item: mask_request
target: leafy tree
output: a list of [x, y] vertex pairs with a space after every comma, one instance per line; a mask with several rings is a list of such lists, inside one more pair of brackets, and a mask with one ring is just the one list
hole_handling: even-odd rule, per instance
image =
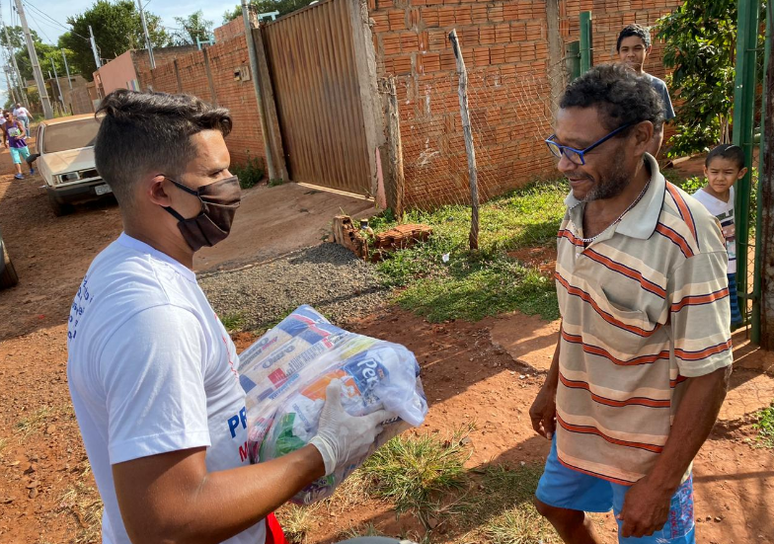
[[175, 17], [174, 20], [183, 29], [177, 31], [174, 35], [175, 42], [181, 45], [196, 44], [197, 38], [202, 41], [207, 41], [212, 33], [213, 21], [205, 20], [202, 9], [186, 17]]
[[[0, 45], [5, 47], [9, 41], [14, 51], [21, 75], [24, 80], [33, 80], [32, 64], [31, 64], [26, 42], [24, 38], [23, 29], [19, 26], [8, 27], [9, 35], [10, 40], [7, 40], [4, 32], [0, 32]], [[53, 76], [53, 71], [51, 65], [52, 58], [59, 76], [65, 75], [64, 64], [59, 47], [43, 43], [37, 33], [31, 29], [30, 34], [35, 45], [36, 51], [44, 77], [48, 77], [48, 71], [51, 70]], [[68, 59], [68, 63], [72, 62], [72, 52], [65, 50]]]
[[[89, 39], [89, 25], [93, 30], [100, 55], [104, 59], [112, 59], [131, 49], [145, 49], [145, 42], [140, 15], [133, 0], [96, 0], [93, 6], [81, 14], [68, 17], [67, 22], [73, 30], [59, 37], [59, 46], [71, 50], [73, 54], [72, 66], [74, 70], [81, 73], [85, 79], [91, 80], [96, 67]], [[161, 25], [161, 18], [146, 11], [145, 16], [152, 47], [164, 47], [171, 44], [170, 36]]]
[[[22, 26], [8, 26], [7, 29], [10, 40], [10, 44], [13, 49], [18, 49], [22, 48], [26, 49], [26, 43]], [[9, 40], [7, 40], [5, 32], [0, 31], [0, 45], [7, 48]], [[32, 38], [35, 43], [40, 43], [41, 41], [38, 35], [34, 30], [30, 29], [30, 33]]]
[[729, 141], [735, 78], [735, 62], [737, 27], [737, 0], [686, 0], [683, 4], [657, 22], [658, 35], [665, 41], [663, 60], [666, 67], [675, 69], [667, 79], [670, 90], [679, 96], [680, 104], [677, 108], [676, 126], [677, 132], [670, 140], [669, 156], [676, 157], [704, 151], [720, 143]]
[[[278, 11], [280, 17], [307, 6], [311, 3], [311, 0], [250, 0], [250, 7], [258, 14]], [[239, 17], [242, 13], [241, 5], [236, 5], [233, 10], [227, 10], [224, 14], [224, 24]]]

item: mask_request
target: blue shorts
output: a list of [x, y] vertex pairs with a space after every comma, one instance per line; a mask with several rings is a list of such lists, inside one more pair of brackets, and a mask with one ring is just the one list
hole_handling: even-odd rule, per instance
[[26, 161], [27, 157], [29, 157], [30, 153], [28, 148], [29, 147], [25, 146], [21, 148], [17, 148], [11, 147], [9, 148], [13, 164], [22, 164], [22, 157]]
[[[558, 461], [556, 449], [556, 438], [552, 442], [551, 451], [546, 462], [545, 471], [540, 480], [535, 494], [538, 500], [550, 506], [567, 509], [589, 512], [608, 512], [612, 508], [616, 518], [621, 511], [628, 486], [617, 484], [567, 468]], [[624, 538], [620, 537], [621, 521], [617, 520], [619, 531], [619, 544], [695, 544], [692, 476], [680, 485], [671, 500], [671, 506], [668, 520], [664, 527], [651, 536], [639, 538], [632, 537]]]

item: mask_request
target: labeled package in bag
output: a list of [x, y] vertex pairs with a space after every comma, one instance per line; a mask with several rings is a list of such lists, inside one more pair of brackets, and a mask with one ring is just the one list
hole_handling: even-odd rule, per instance
[[328, 385], [334, 378], [342, 381], [342, 404], [349, 414], [359, 416], [370, 414], [383, 408], [396, 414], [398, 418], [385, 423], [383, 431], [366, 454], [356, 459], [341, 460], [334, 473], [318, 480], [293, 497], [292, 503], [308, 504], [329, 496], [340, 483], [380, 446], [410, 426], [420, 426], [429, 410], [419, 375], [419, 367], [413, 353], [403, 346], [346, 331], [333, 325], [311, 307], [305, 304], [297, 309], [240, 355], [240, 382], [246, 394], [250, 457], [253, 463], [275, 459], [305, 446], [316, 433]]

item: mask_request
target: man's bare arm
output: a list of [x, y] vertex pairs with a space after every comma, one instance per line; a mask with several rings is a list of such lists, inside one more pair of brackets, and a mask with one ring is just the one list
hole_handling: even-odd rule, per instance
[[556, 347], [552, 362], [545, 381], [534, 401], [529, 411], [531, 422], [534, 430], [539, 434], [550, 440], [555, 432], [556, 396], [559, 377], [559, 360], [561, 341], [561, 324]]
[[665, 486], [674, 492], [680, 484], [682, 478], [701, 447], [708, 437], [715, 423], [725, 398], [731, 373], [731, 366], [727, 366], [704, 376], [688, 379], [685, 392], [663, 451], [647, 478], [656, 485]]
[[640, 537], [652, 534], [663, 526], [667, 519], [671, 498], [679, 486], [683, 476], [713, 428], [726, 394], [731, 370], [729, 366], [700, 377], [689, 378], [685, 384], [686, 390], [678, 410], [667, 441], [653, 468], [645, 477], [632, 486], [626, 496], [623, 508], [619, 516], [623, 523], [621, 530], [621, 537]]
[[325, 473], [323, 459], [316, 447], [310, 445], [281, 458], [263, 463], [217, 472], [208, 473], [205, 463], [206, 449], [199, 448], [160, 454], [113, 465], [115, 488], [124, 524], [131, 540], [136, 544], [152, 542], [204, 544], [221, 542], [249, 528], [288, 500], [301, 489]]

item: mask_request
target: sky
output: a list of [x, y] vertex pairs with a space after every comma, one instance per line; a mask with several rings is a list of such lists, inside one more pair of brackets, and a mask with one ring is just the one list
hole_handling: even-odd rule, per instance
[[[95, 0], [23, 0], [29, 26], [38, 33], [42, 41], [55, 44], [61, 34], [67, 31], [66, 19], [70, 16], [82, 13], [94, 4]], [[213, 27], [221, 26], [224, 12], [231, 9], [240, 2], [235, 0], [143, 0], [146, 10], [161, 17], [163, 24], [171, 34], [177, 27], [173, 17], [184, 17], [201, 9], [206, 19], [214, 23]], [[17, 24], [18, 18], [14, 12], [12, 20], [11, 5], [14, 0], [0, 0], [0, 10], [4, 24]], [[0, 72], [0, 103], [4, 103], [7, 95], [5, 76]], [[42, 17], [35, 8], [49, 16], [53, 21]]]

